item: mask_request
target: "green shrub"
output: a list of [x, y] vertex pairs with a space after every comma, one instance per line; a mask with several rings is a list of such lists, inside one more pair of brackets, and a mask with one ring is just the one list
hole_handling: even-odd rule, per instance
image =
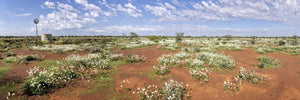
[[157, 36], [147, 36], [148, 39], [155, 42], [159, 42], [159, 39], [161, 39]]
[[13, 56], [17, 56], [13, 53], [9, 52], [7, 53], [6, 54], [7, 57]]
[[196, 52], [200, 52], [200, 48], [198, 47], [194, 47], [194, 51]]
[[255, 40], [251, 40], [251, 44], [255, 44]]
[[158, 86], [154, 85], [150, 85], [145, 88], [139, 89], [141, 88], [138, 88], [136, 93], [142, 98], [139, 99], [144, 100], [183, 100], [183, 97], [186, 92], [186, 90], [182, 83], [175, 81], [171, 79], [167, 82], [166, 81], [163, 88], [158, 88]]
[[155, 73], [159, 75], [164, 75], [168, 73], [169, 72], [170, 72], [167, 67], [166, 65], [162, 65], [158, 66], [153, 66], [153, 68], [157, 71]]
[[127, 49], [124, 45], [123, 47], [122, 45], [121, 50], [126, 50]]
[[279, 46], [284, 46], [285, 45], [285, 41], [280, 40], [278, 43]]
[[290, 55], [299, 55], [300, 53], [300, 49], [289, 49], [285, 51], [284, 52]]
[[135, 63], [144, 62], [145, 60], [144, 61], [145, 57], [144, 56], [134, 55], [135, 56], [128, 55], [127, 59], [126, 60], [127, 63]]
[[265, 78], [265, 75], [263, 75], [259, 74], [252, 70], [248, 70], [242, 67], [240, 67], [241, 69], [240, 70], [236, 75], [236, 77], [241, 79], [245, 81], [249, 81], [256, 84], [257, 83], [258, 83]]
[[112, 54], [110, 57], [111, 61], [123, 60], [122, 59], [124, 58], [123, 54]]
[[279, 60], [274, 58], [268, 57], [262, 56], [264, 57], [259, 57], [257, 58], [259, 62], [259, 63], [258, 67], [261, 68], [267, 67], [270, 68], [276, 68], [281, 67], [280, 61]]
[[184, 34], [183, 32], [177, 32], [179, 33], [175, 33], [176, 37], [176, 42], [181, 42], [182, 40], [182, 38]]
[[7, 71], [11, 68], [9, 67], [0, 67], [0, 77], [4, 76], [6, 72]]
[[200, 68], [202, 69], [196, 68], [197, 69], [190, 68], [189, 73], [191, 74], [192, 78], [194, 78], [198, 80], [203, 80], [207, 82], [208, 82], [209, 76], [209, 74], [212, 72], [210, 71], [206, 68]]
[[[32, 69], [28, 72], [29, 75], [27, 79], [21, 86], [21, 91], [26, 94], [29, 95], [40, 95], [51, 92], [53, 88], [61, 88], [65, 86], [67, 82], [73, 79], [74, 78], [76, 78], [76, 76], [72, 70], [66, 69], [62, 69], [58, 68], [61, 66], [53, 66], [53, 68], [46, 69], [42, 69], [38, 67], [36, 67]], [[62, 66], [61, 68], [63, 68]]]
[[101, 52], [101, 48], [99, 47], [93, 47], [95, 48], [91, 48], [90, 52], [91, 50], [91, 53], [96, 53]]
[[73, 66], [80, 69], [95, 68], [107, 69], [110, 68], [109, 63], [108, 65], [109, 61], [108, 59], [105, 59], [106, 55], [98, 54], [90, 54], [86, 55], [81, 55], [83, 56], [77, 55], [71, 55], [65, 58], [66, 62], [71, 66]]
[[48, 68], [57, 64], [57, 61], [55, 60], [45, 60], [40, 62], [36, 65], [43, 67], [44, 68]]
[[64, 53], [63, 49], [60, 49], [56, 48], [58, 49], [53, 49], [52, 52], [62, 54]]
[[187, 93], [186, 92], [186, 90], [182, 84], [183, 83], [180, 83], [171, 79], [167, 82], [165, 82], [165, 87], [163, 88], [164, 96], [166, 100], [182, 100], [183, 94]]
[[42, 55], [19, 55], [21, 56], [17, 56], [18, 62], [24, 64], [28, 64], [29, 61], [38, 60], [44, 60], [44, 56]]
[[16, 62], [18, 59], [15, 57], [8, 57], [4, 59], [3, 58], [3, 62], [8, 64], [12, 64]]

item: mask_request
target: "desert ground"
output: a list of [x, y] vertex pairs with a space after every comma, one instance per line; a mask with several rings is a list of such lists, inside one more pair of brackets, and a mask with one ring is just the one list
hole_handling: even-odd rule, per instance
[[276, 38], [264, 37], [165, 37], [159, 36], [137, 37], [81, 37], [71, 36], [69, 37], [53, 37], [53, 42], [37, 41], [33, 38], [13, 37], [1, 37], [0, 44], [0, 99], [31, 99], [38, 100], [42, 99], [57, 100], [133, 100], [139, 99], [152, 100], [181, 100], [263, 100], [300, 100], [300, 50], [299, 39], [291, 37], [280, 37]]

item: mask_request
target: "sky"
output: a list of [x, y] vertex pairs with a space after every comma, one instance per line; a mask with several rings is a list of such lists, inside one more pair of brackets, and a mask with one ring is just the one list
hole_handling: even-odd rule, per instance
[[35, 30], [35, 25], [33, 21], [36, 17], [40, 21], [38, 24], [39, 35], [46, 33], [50, 33], [55, 36], [66, 35], [100, 35], [119, 36], [123, 33], [128, 34], [133, 31], [141, 36], [153, 35], [168, 36], [174, 36], [176, 32], [184, 32], [186, 36], [221, 36], [225, 35], [242, 36], [291, 36], [296, 35], [300, 36], [300, 0], [0, 0], [0, 36], [32, 36], [36, 35]]

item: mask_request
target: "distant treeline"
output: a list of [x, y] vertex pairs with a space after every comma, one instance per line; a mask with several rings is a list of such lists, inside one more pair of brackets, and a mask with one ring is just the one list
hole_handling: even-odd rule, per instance
[[[299, 38], [300, 37], [295, 35], [293, 36], [276, 36], [278, 37], [274, 36], [275, 37], [267, 36], [236, 36], [227, 35], [223, 36], [185, 36], [181, 38], [195, 38], [193, 37], [198, 38], [223, 38], [221, 37], [226, 38], [254, 38], [252, 37], [259, 38], [293, 38], [291, 37], [295, 38], [295, 37]], [[78, 37], [91, 38], [100, 37], [98, 38], [105, 37], [132, 37], [130, 36], [83, 36], [72, 35], [68, 36], [51, 36], [54, 38], [58, 37], [59, 38], [73, 38]], [[37, 37], [35, 36], [0, 36], [1, 39], [10, 39], [10, 38], [12, 39], [23, 38], [25, 37], [29, 39], [36, 39]], [[160, 37], [177, 37], [175, 36], [157, 36]], [[147, 36], [138, 36], [141, 37], [149, 37]], [[150, 36], [154, 36], [156, 35], [152, 35]], [[40, 37], [40, 36], [38, 37], [39, 39]]]

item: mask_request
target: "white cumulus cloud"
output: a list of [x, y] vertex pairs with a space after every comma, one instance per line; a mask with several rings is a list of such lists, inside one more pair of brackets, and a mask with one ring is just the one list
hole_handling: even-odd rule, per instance
[[142, 11], [138, 9], [130, 3], [128, 3], [124, 5], [124, 6], [123, 8], [120, 4], [117, 6], [117, 10], [123, 12], [124, 12], [130, 16], [135, 17], [137, 17], [142, 16], [141, 12]]
[[66, 29], [81, 28], [85, 26], [85, 24], [90, 23], [94, 23], [97, 21], [94, 19], [89, 17], [85, 17], [79, 13], [79, 11], [71, 6], [72, 5], [65, 4], [58, 2], [57, 3], [57, 10], [53, 11], [53, 12], [46, 15], [40, 15], [40, 21], [39, 25], [41, 30], [59, 30]]
[[54, 9], [55, 7], [55, 6], [54, 2], [53, 2], [48, 1], [44, 2], [44, 4], [47, 8]]

